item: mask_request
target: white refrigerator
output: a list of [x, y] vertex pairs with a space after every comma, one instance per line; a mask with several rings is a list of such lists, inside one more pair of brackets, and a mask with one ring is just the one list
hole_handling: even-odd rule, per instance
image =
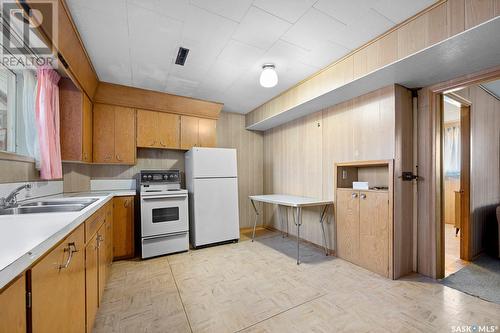
[[185, 153], [185, 165], [186, 185], [189, 195], [189, 207], [190, 241], [194, 248], [206, 245], [230, 241], [237, 241], [239, 237], [238, 185], [237, 172], [237, 158], [236, 149], [214, 148], [193, 148]]

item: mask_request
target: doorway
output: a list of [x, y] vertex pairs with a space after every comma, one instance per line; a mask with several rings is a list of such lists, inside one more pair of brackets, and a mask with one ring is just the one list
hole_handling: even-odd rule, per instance
[[441, 186], [442, 200], [442, 212], [441, 216], [444, 246], [444, 277], [456, 272], [467, 265], [470, 259], [469, 252], [469, 242], [470, 230], [469, 226], [470, 212], [470, 114], [471, 107], [469, 102], [454, 93], [442, 94], [442, 122], [441, 126], [442, 154], [442, 182]]

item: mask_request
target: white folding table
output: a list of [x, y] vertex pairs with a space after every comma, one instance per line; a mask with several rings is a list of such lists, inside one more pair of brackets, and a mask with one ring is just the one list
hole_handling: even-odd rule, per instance
[[[276, 204], [278, 207], [278, 213], [280, 222], [283, 230], [283, 220], [281, 214], [281, 207], [290, 207], [295, 210], [294, 223], [297, 227], [297, 265], [300, 265], [300, 227], [302, 223], [302, 207], [324, 206], [321, 214], [320, 215], [320, 222], [322, 230], [324, 243], [325, 254], [328, 255], [324, 226], [323, 222], [329, 205], [333, 205], [333, 201], [329, 200], [323, 200], [314, 198], [297, 196], [278, 194], [272, 194], [270, 195], [259, 195], [249, 196], [256, 215], [255, 217], [252, 238], [252, 242], [254, 241], [256, 225], [259, 215], [259, 213], [254, 202], [259, 202], [272, 204]], [[287, 233], [288, 231], [288, 220], [287, 222]]]

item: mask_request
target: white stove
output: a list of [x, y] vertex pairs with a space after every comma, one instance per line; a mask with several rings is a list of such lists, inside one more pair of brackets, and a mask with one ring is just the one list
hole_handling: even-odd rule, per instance
[[147, 258], [176, 252], [187, 251], [189, 247], [188, 197], [188, 191], [180, 188], [180, 172], [177, 170], [142, 170], [140, 174], [141, 230], [141, 236], [142, 258]]

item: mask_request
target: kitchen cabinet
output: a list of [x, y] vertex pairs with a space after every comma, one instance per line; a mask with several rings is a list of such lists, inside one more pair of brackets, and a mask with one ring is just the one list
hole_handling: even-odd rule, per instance
[[70, 79], [62, 78], [59, 83], [60, 122], [61, 152], [62, 160], [67, 161], [72, 161], [89, 163], [92, 162], [92, 138], [93, 134], [92, 123], [92, 103], [86, 94], [76, 87]]
[[201, 118], [190, 116], [181, 116], [181, 139], [180, 145], [181, 149], [189, 150], [193, 147], [216, 147], [216, 120], [210, 119]]
[[175, 114], [138, 109], [137, 112], [137, 147], [154, 148], [177, 149], [179, 148], [180, 136], [180, 116]]
[[31, 269], [32, 317], [32, 332], [85, 332], [85, 276], [84, 227], [81, 225], [51, 251]]
[[386, 277], [389, 275], [389, 195], [388, 191], [361, 191], [349, 189], [344, 189], [338, 188], [336, 198], [337, 219], [337, 256]]
[[25, 274], [19, 277], [12, 283], [0, 292], [0, 333], [19, 333], [26, 332], [26, 285]]
[[86, 243], [85, 254], [85, 261], [86, 283], [86, 332], [91, 333], [99, 304], [98, 293], [99, 293], [98, 288], [98, 250], [97, 233]]
[[131, 108], [102, 104], [95, 104], [93, 115], [93, 159], [95, 163], [116, 164], [135, 164], [136, 154], [136, 127], [135, 110]]
[[135, 256], [134, 247], [134, 196], [128, 196], [126, 197], [115, 197], [113, 201], [113, 255], [114, 259], [120, 259], [131, 258]]

